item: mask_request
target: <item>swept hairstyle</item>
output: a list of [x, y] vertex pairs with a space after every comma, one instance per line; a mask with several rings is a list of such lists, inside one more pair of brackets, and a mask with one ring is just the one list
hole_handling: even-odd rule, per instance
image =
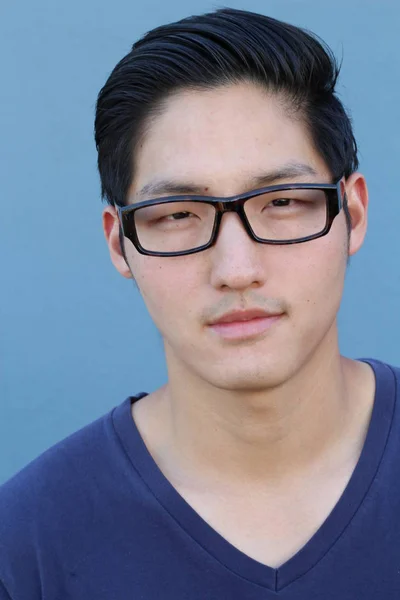
[[[358, 168], [357, 147], [349, 116], [335, 93], [335, 88], [340, 68], [330, 48], [315, 35], [300, 28], [263, 15], [245, 11], [226, 8], [211, 13], [190, 17], [153, 29], [136, 42], [129, 53], [116, 65], [98, 96], [95, 121], [95, 140], [98, 153], [98, 168], [100, 173], [102, 197], [112, 205], [126, 205], [128, 190], [134, 178], [135, 164], [135, 151], [153, 117], [160, 113], [167, 98], [182, 89], [207, 90], [237, 82], [252, 82], [280, 95], [292, 116], [304, 120], [314, 145], [330, 170], [333, 180], [349, 175]], [[348, 229], [351, 225], [346, 202], [345, 209]]]

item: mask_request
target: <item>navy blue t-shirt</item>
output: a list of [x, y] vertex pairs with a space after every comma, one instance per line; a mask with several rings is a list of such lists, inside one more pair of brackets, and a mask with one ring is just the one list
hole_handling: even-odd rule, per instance
[[377, 386], [371, 421], [360, 459], [342, 496], [324, 523], [300, 551], [278, 569], [265, 566], [238, 550], [206, 523], [177, 492], [160, 471], [146, 448], [131, 416], [131, 404], [136, 397], [129, 398], [109, 413], [51, 448], [0, 488], [0, 600], [27, 600], [264, 600], [280, 598], [287, 600], [388, 600], [400, 598], [400, 412], [396, 398], [400, 384], [400, 371], [377, 361], [368, 361], [374, 368]]

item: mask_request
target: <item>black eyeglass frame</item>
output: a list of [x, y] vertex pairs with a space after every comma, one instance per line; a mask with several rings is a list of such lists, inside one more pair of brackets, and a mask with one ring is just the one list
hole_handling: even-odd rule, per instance
[[[302, 183], [284, 184], [265, 187], [229, 197], [218, 197], [194, 195], [178, 195], [146, 200], [125, 206], [116, 205], [120, 226], [120, 242], [123, 249], [123, 237], [127, 237], [133, 244], [139, 253], [150, 256], [167, 257], [187, 255], [203, 251], [215, 244], [218, 234], [223, 214], [227, 212], [234, 212], [238, 214], [244, 227], [250, 238], [259, 243], [274, 245], [287, 245], [307, 242], [324, 236], [328, 234], [335, 218], [340, 212], [343, 207], [343, 201], [341, 188], [342, 176], [335, 184]], [[309, 189], [324, 190], [326, 198], [327, 206], [325, 227], [320, 232], [304, 237], [291, 240], [270, 240], [258, 237], [254, 232], [251, 227], [244, 210], [244, 205], [247, 200], [271, 192], [286, 191], [295, 189]], [[159, 252], [147, 250], [140, 244], [136, 230], [133, 213], [142, 207], [175, 202], [189, 202], [197, 201], [215, 206], [215, 219], [209, 242], [189, 250], [173, 252]]]

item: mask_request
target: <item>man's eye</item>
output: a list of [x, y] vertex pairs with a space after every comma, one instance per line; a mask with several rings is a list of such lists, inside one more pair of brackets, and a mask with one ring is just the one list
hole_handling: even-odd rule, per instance
[[288, 206], [292, 200], [290, 199], [284, 198], [279, 199], [273, 200], [271, 204], [274, 206], [279, 206], [277, 207], [284, 206]]
[[169, 220], [180, 220], [184, 219], [190, 215], [192, 213], [186, 212], [177, 212], [166, 216], [165, 218]]

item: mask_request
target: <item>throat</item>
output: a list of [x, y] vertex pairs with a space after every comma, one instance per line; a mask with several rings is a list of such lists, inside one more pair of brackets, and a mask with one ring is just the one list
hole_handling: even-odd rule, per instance
[[204, 398], [192, 398], [188, 389], [175, 395], [173, 388], [166, 386], [133, 404], [132, 414], [145, 445], [163, 474], [203, 521], [241, 552], [263, 564], [277, 569], [305, 546], [327, 519], [343, 494], [360, 457], [369, 426], [375, 395], [375, 377], [369, 365], [346, 360], [343, 364], [343, 385], [335, 387], [337, 394], [317, 393], [332, 388], [315, 385], [302, 398], [293, 391], [291, 410], [278, 411], [278, 400], [268, 403], [268, 409], [254, 403], [244, 411], [232, 395], [222, 399], [218, 407]]
[[339, 469], [357, 459], [362, 449], [372, 409], [375, 389], [373, 372], [368, 365], [349, 360], [345, 368], [351, 372], [351, 376], [335, 395], [323, 394], [317, 384], [301, 399], [294, 392], [282, 411], [283, 399], [275, 398], [266, 408], [260, 404], [245, 405], [231, 394], [219, 398], [218, 404], [192, 398], [188, 403], [186, 393], [172, 397], [171, 387], [165, 386], [133, 405], [133, 417], [152, 456], [166, 477], [194, 489], [198, 483], [206, 489], [222, 482], [231, 489], [271, 482], [275, 485], [283, 484], [300, 474], [306, 476], [328, 464]]

